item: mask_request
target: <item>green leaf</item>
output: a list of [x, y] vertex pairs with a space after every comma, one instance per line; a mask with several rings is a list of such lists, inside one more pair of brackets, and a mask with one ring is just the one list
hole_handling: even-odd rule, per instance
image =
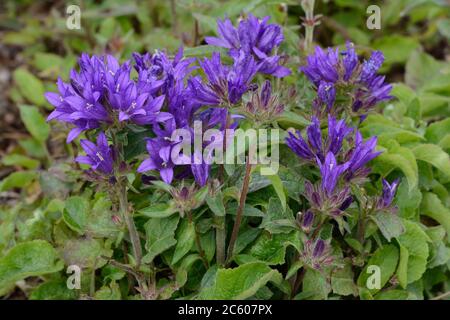
[[97, 300], [121, 300], [121, 294], [119, 286], [114, 280], [113, 282], [112, 282], [108, 285], [102, 286], [99, 290], [95, 292], [94, 297]]
[[406, 84], [412, 88], [418, 89], [424, 86], [428, 82], [429, 82], [438, 75], [442, 65], [431, 56], [419, 50], [415, 50], [409, 57], [406, 65], [405, 76], [405, 80]]
[[398, 188], [395, 202], [399, 209], [399, 215], [404, 218], [413, 219], [418, 215], [418, 209], [422, 200], [422, 194], [418, 187], [417, 187], [410, 191], [408, 185], [407, 180], [401, 182]]
[[297, 260], [290, 266], [285, 278], [287, 280], [294, 276], [298, 271], [299, 269], [303, 267], [303, 262], [299, 260]]
[[394, 96], [406, 106], [408, 106], [417, 96], [414, 90], [402, 83], [395, 83], [391, 92], [391, 94]]
[[399, 243], [400, 253], [400, 258], [399, 263], [396, 274], [400, 285], [405, 289], [408, 283], [408, 263], [409, 253], [407, 248], [400, 244]]
[[[382, 289], [389, 280], [394, 273], [396, 269], [398, 263], [399, 257], [399, 252], [396, 246], [392, 245], [386, 245], [382, 247], [377, 249], [369, 260], [359, 276], [357, 281], [358, 287], [366, 288], [367, 279], [372, 275], [369, 273], [367, 273], [367, 268], [372, 265], [378, 266], [380, 269], [380, 284]], [[379, 289], [369, 289], [370, 293], [373, 294], [379, 291]]]
[[399, 146], [394, 140], [391, 140], [388, 146], [388, 149], [376, 158], [374, 160], [374, 171], [379, 172], [385, 176], [391, 172], [395, 168], [399, 168], [403, 172], [407, 179], [410, 191], [417, 187], [418, 183], [418, 168], [416, 160], [414, 155], [412, 151], [408, 148]]
[[231, 269], [218, 269], [213, 279], [209, 281], [208, 286], [202, 288], [198, 297], [199, 299], [216, 300], [241, 300], [249, 298], [256, 294], [256, 292], [270, 281], [279, 284], [282, 282], [282, 276], [277, 270], [273, 270], [265, 264], [260, 262], [253, 262]]
[[354, 281], [354, 275], [352, 270], [352, 266], [350, 262], [346, 262], [342, 268], [339, 268], [333, 271], [331, 277], [331, 286], [334, 293], [345, 296], [351, 295], [356, 296], [358, 295], [358, 289]]
[[278, 118], [277, 117], [277, 121], [283, 128], [287, 128], [291, 127], [295, 128], [300, 129], [304, 128], [310, 124], [310, 122], [303, 117], [297, 113], [290, 111], [284, 111], [282, 115]]
[[383, 37], [376, 39], [373, 44], [374, 48], [383, 52], [386, 58], [386, 62], [390, 64], [395, 63], [402, 63], [406, 62], [412, 51], [413, 51], [420, 46], [419, 42], [414, 38], [402, 36], [397, 34], [387, 35]]
[[147, 217], [154, 218], [163, 218], [168, 217], [177, 212], [179, 210], [177, 210], [173, 201], [171, 201], [167, 203], [159, 203], [142, 209], [138, 210], [138, 213]]
[[286, 195], [284, 189], [283, 184], [279, 176], [277, 175], [267, 175], [269, 176], [265, 176], [272, 182], [273, 189], [274, 188], [277, 195], [281, 203], [282, 207], [285, 212], [286, 208]]
[[217, 216], [223, 216], [225, 215], [225, 211], [223, 195], [221, 191], [217, 191], [213, 196], [208, 194], [206, 198], [206, 201], [211, 211]]
[[380, 211], [373, 215], [371, 220], [374, 220], [384, 237], [390, 242], [391, 239], [397, 237], [404, 232], [404, 227], [401, 219], [398, 215], [391, 212]]
[[176, 229], [178, 225], [179, 215], [175, 215], [167, 218], [152, 218], [146, 223], [144, 227], [146, 232], [147, 237], [147, 241], [145, 246], [147, 250], [147, 254], [143, 258], [143, 263], [151, 263], [156, 256], [175, 245], [177, 242], [175, 238], [174, 239]]
[[65, 208], [63, 212], [63, 218], [67, 225], [73, 230], [80, 234], [84, 234], [87, 223], [87, 218], [89, 209], [89, 205], [88, 200], [80, 196], [73, 196], [66, 200]]
[[375, 300], [407, 300], [409, 295], [407, 291], [401, 290], [389, 290], [378, 293], [375, 297], [374, 296]]
[[22, 188], [26, 186], [36, 179], [38, 175], [38, 173], [34, 171], [17, 171], [19, 172], [14, 172], [5, 178], [0, 182], [0, 192], [5, 191], [7, 191], [14, 188]]
[[59, 271], [63, 268], [63, 264], [59, 259], [56, 251], [48, 242], [41, 240], [34, 240], [36, 241], [24, 242], [19, 244], [14, 247], [0, 259], [0, 295], [5, 294], [14, 284], [16, 282], [31, 276], [39, 276], [52, 273]]
[[193, 222], [189, 222], [187, 219], [183, 219], [177, 231], [176, 235], [177, 243], [171, 264], [176, 264], [183, 256], [189, 252], [194, 244], [195, 240], [195, 227]]
[[295, 297], [295, 299], [301, 299], [320, 300], [327, 299], [328, 295], [331, 291], [331, 286], [329, 282], [324, 273], [317, 270], [308, 268], [304, 276], [303, 283], [303, 290], [300, 294]]
[[43, 283], [33, 290], [29, 298], [31, 300], [73, 300], [77, 299], [77, 292], [74, 290], [68, 289], [66, 281], [63, 279], [58, 279], [60, 280], [55, 280]]
[[431, 164], [435, 167], [442, 172], [443, 175], [450, 179], [450, 158], [449, 154], [442, 150], [439, 146], [431, 144], [420, 144], [412, 149], [413, 152], [417, 160], [421, 160], [427, 162]]
[[5, 155], [1, 160], [4, 165], [9, 166], [20, 166], [29, 169], [35, 169], [39, 166], [40, 162], [39, 161], [20, 154], [8, 154], [10, 155]]
[[35, 139], [44, 144], [48, 137], [50, 131], [50, 127], [43, 116], [36, 107], [32, 106], [22, 105], [18, 108], [20, 108], [20, 113], [22, 121], [27, 129]]
[[450, 134], [450, 118], [447, 118], [447, 119], [435, 122], [429, 125], [426, 130], [425, 135], [428, 141], [432, 143], [437, 144], [441, 141], [442, 138], [449, 134]]
[[286, 248], [289, 246], [294, 246], [298, 250], [300, 250], [300, 234], [296, 231], [286, 234], [281, 233], [272, 235], [266, 231], [261, 234], [258, 238], [253, 246], [245, 253], [249, 254], [257, 259], [270, 265], [284, 264], [285, 258]]
[[268, 207], [266, 215], [263, 218], [260, 228], [263, 228], [273, 234], [276, 233], [287, 233], [297, 228], [291, 209], [284, 210], [278, 198], [273, 197], [270, 198]]
[[76, 265], [83, 269], [96, 269], [101, 267], [106, 264], [106, 260], [101, 258], [102, 256], [111, 257], [113, 251], [107, 247], [108, 242], [104, 242], [102, 239], [84, 238], [75, 239], [70, 239], [64, 240], [62, 247], [60, 249], [66, 265]]
[[443, 205], [441, 201], [436, 194], [427, 192], [423, 194], [423, 197], [421, 207], [421, 214], [429, 217], [435, 220], [441, 224], [445, 228], [448, 235], [450, 235], [450, 209]]
[[46, 100], [44, 96], [45, 90], [43, 85], [40, 79], [39, 79], [27, 70], [23, 68], [19, 68], [14, 71], [13, 76], [14, 80], [20, 91], [23, 96], [30, 102], [38, 106], [42, 106], [46, 105]]
[[397, 239], [400, 245], [404, 247], [403, 252], [401, 252], [400, 258], [399, 278], [401, 278], [404, 286], [405, 282], [405, 268], [406, 270], [406, 284], [411, 283], [421, 278], [426, 269], [427, 260], [429, 253], [428, 245], [427, 242], [429, 239], [425, 232], [420, 228], [418, 224], [408, 220], [404, 220], [406, 231], [401, 235]]

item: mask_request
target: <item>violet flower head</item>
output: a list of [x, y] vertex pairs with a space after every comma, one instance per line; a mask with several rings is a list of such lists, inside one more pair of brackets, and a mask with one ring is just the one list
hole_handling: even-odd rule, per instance
[[308, 200], [311, 206], [310, 210], [316, 213], [321, 214], [325, 214], [338, 221], [345, 213], [343, 212], [349, 207], [353, 200], [350, 194], [350, 188], [347, 186], [339, 189], [335, 188], [335, 189], [331, 195], [322, 187], [322, 184], [313, 184], [307, 180], [305, 183], [305, 196]]
[[237, 103], [242, 97], [251, 87], [251, 82], [259, 68], [255, 61], [251, 56], [247, 56], [242, 53], [235, 58], [232, 66], [223, 65], [220, 57], [220, 53], [214, 52], [211, 59], [205, 58], [200, 64], [208, 80], [207, 84], [202, 82], [200, 77], [194, 77], [188, 80], [188, 86], [192, 99], [196, 102], [201, 105], [217, 106], [223, 104], [227, 105]]
[[137, 53], [133, 53], [133, 57], [136, 63], [135, 68], [138, 72], [141, 86], [152, 84], [153, 87], [157, 89], [161, 88], [162, 94], [167, 94], [168, 90], [174, 86], [179, 81], [183, 81], [196, 67], [191, 65], [195, 62], [195, 58], [183, 58], [183, 49], [181, 46], [173, 59], [170, 59], [164, 51], [157, 51], [152, 55], [148, 53], [141, 55]]
[[349, 164], [347, 173], [346, 174], [346, 180], [348, 181], [355, 178], [363, 178], [369, 174], [370, 169], [366, 167], [367, 163], [378, 156], [382, 152], [375, 152], [375, 148], [377, 144], [377, 136], [372, 137], [364, 142], [361, 133], [358, 131], [356, 131], [355, 146], [349, 158], [348, 163]]
[[194, 151], [193, 160], [191, 166], [191, 170], [195, 180], [198, 185], [202, 187], [202, 186], [206, 185], [209, 175], [210, 168], [210, 164], [206, 161], [208, 159], [203, 159], [203, 155], [202, 155], [201, 151]]
[[143, 173], [148, 171], [155, 170], [159, 171], [161, 179], [168, 184], [172, 183], [174, 172], [174, 163], [172, 162], [171, 155], [172, 146], [170, 141], [168, 141], [162, 138], [156, 138], [147, 140], [147, 150], [151, 157], [145, 160], [144, 160], [138, 168], [137, 172]]
[[311, 230], [312, 226], [313, 226], [314, 220], [315, 215], [314, 214], [311, 210], [307, 210], [303, 216], [302, 218], [301, 225], [302, 230], [307, 233]]
[[373, 51], [369, 60], [363, 61], [362, 69], [360, 77], [360, 80], [366, 83], [370, 82], [370, 81], [373, 77], [377, 76], [377, 72], [383, 63], [384, 61], [384, 56], [382, 52], [378, 51]]
[[328, 243], [323, 240], [319, 238], [315, 242], [310, 239], [305, 242], [303, 251], [300, 257], [304, 264], [312, 268], [317, 270], [321, 270], [325, 267], [329, 266], [333, 263], [334, 259], [332, 255], [332, 248]]
[[227, 48], [231, 57], [236, 58], [243, 53], [247, 56], [252, 56], [260, 66], [259, 72], [277, 77], [284, 77], [290, 74], [290, 70], [280, 64], [281, 56], [271, 53], [280, 46], [284, 39], [282, 32], [281, 26], [274, 24], [268, 24], [269, 16], [261, 19], [249, 14], [249, 16], [241, 21], [237, 30], [228, 18], [222, 21], [217, 20], [219, 37], [206, 37], [206, 42], [211, 45]]
[[325, 104], [327, 108], [328, 113], [329, 112], [333, 106], [336, 98], [336, 90], [333, 83], [322, 81], [321, 81], [319, 85], [317, 93], [319, 98], [323, 104]]
[[55, 107], [55, 110], [48, 116], [47, 121], [55, 119], [59, 121], [68, 123], [76, 126], [70, 132], [67, 138], [67, 143], [69, 143], [85, 130], [99, 128], [102, 123], [112, 123], [110, 116], [102, 103], [102, 99], [104, 96], [104, 76], [107, 70], [103, 59], [96, 56], [89, 57], [87, 54], [83, 54], [79, 60], [80, 72], [72, 70], [70, 74], [70, 83], [65, 83], [59, 78], [57, 84], [59, 94], [50, 92], [46, 92], [45, 96], [49, 103]]
[[76, 162], [84, 164], [89, 165], [93, 171], [109, 176], [113, 174], [114, 166], [114, 156], [113, 152], [112, 147], [108, 145], [107, 139], [104, 133], [100, 132], [97, 138], [96, 144], [88, 140], [84, 139], [81, 140], [80, 143], [83, 149], [87, 154], [84, 156], [78, 156], [75, 160]]
[[291, 150], [295, 153], [301, 158], [311, 161], [315, 161], [316, 157], [323, 159], [323, 150], [322, 137], [319, 120], [317, 118], [313, 117], [311, 125], [307, 127], [306, 131], [307, 133], [307, 141], [303, 138], [300, 131], [297, 131], [295, 136], [293, 133], [289, 132], [289, 135], [286, 139], [286, 143]]
[[341, 52], [343, 64], [345, 72], [343, 77], [344, 81], [348, 81], [352, 75], [359, 62], [358, 57], [355, 51], [353, 43], [347, 41], [346, 46], [346, 50]]
[[253, 119], [256, 122], [261, 123], [273, 121], [277, 117], [284, 111], [284, 107], [279, 101], [278, 95], [272, 95], [272, 86], [270, 81], [266, 80], [259, 90], [255, 90], [252, 94], [250, 101], [246, 105], [245, 110], [248, 117]]
[[306, 129], [307, 135], [306, 141], [298, 130], [295, 135], [289, 131], [289, 135], [286, 139], [286, 143], [290, 149], [300, 157], [317, 165], [317, 157], [322, 163], [325, 159], [325, 155], [330, 152], [336, 157], [340, 155], [344, 140], [349, 139], [349, 134], [354, 130], [347, 126], [344, 120], [337, 120], [331, 114], [328, 118], [328, 132], [327, 136], [323, 136], [321, 131], [319, 118], [313, 117], [312, 122]]
[[327, 140], [328, 150], [337, 156], [341, 149], [344, 139], [354, 130], [346, 125], [345, 120], [341, 120], [337, 121], [333, 116], [328, 116], [328, 136]]
[[390, 185], [386, 180], [382, 179], [383, 189], [382, 196], [379, 200], [377, 208], [381, 209], [385, 209], [390, 207], [394, 198], [397, 189], [400, 181], [399, 179], [394, 180]]
[[288, 136], [285, 140], [287, 145], [297, 156], [306, 160], [310, 160], [314, 158], [314, 155], [310, 148], [308, 144], [302, 136], [301, 132], [298, 129], [294, 135], [292, 132], [288, 132]]
[[[326, 111], [330, 112], [336, 101], [336, 96], [337, 88], [346, 88], [348, 94], [346, 98], [351, 100], [343, 103], [352, 105], [352, 111], [364, 117], [364, 113], [380, 102], [391, 99], [390, 93], [393, 87], [389, 84], [385, 83], [385, 77], [378, 75], [378, 72], [384, 60], [383, 54], [378, 51], [374, 51], [369, 59], [361, 62], [359, 60], [352, 43], [347, 42], [346, 49], [339, 53], [338, 49], [328, 48], [326, 51], [317, 46], [313, 55], [307, 56], [307, 62], [305, 66], [300, 67], [300, 69], [314, 85], [317, 91], [319, 104], [326, 106]], [[334, 107], [344, 109], [343, 104]], [[316, 110], [316, 113], [321, 114], [321, 110]]]
[[314, 85], [318, 87], [322, 81], [333, 83], [337, 82], [339, 78], [339, 75], [337, 66], [339, 62], [339, 54], [337, 49], [328, 48], [326, 51], [317, 46], [314, 54], [307, 57], [307, 62], [306, 66], [300, 67], [300, 70], [305, 73], [305, 74]]
[[351, 164], [347, 162], [338, 166], [335, 156], [332, 152], [328, 152], [323, 163], [317, 157], [317, 162], [319, 166], [322, 178], [322, 182], [321, 186], [323, 191], [329, 196], [333, 194], [338, 181], [340, 177], [344, 172]]

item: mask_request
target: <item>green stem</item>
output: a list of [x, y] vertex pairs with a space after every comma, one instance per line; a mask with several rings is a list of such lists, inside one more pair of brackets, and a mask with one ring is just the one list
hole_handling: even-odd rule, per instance
[[230, 239], [230, 242], [228, 248], [227, 258], [227, 262], [230, 262], [233, 256], [234, 252], [235, 243], [237, 239], [239, 231], [240, 226], [242, 221], [243, 213], [249, 186], [250, 179], [252, 166], [250, 163], [250, 154], [246, 160], [246, 169], [241, 192], [240, 197], [239, 206], [237, 212], [235, 221]]
[[127, 193], [126, 186], [123, 181], [119, 181], [119, 201], [120, 211], [121, 215], [124, 219], [128, 230], [133, 251], [133, 255], [136, 261], [136, 269], [139, 269], [141, 263], [142, 257], [142, 250], [138, 232], [131, 213], [128, 207]]
[[189, 223], [192, 223], [194, 227], [195, 235], [195, 242], [197, 247], [199, 251], [199, 254], [201, 258], [206, 269], [209, 269], [209, 264], [204, 251], [202, 247], [200, 239], [196, 226], [195, 222], [193, 221], [192, 212], [191, 214], [189, 211], [188, 216]]
[[225, 249], [226, 237], [225, 220], [225, 216], [217, 216], [216, 218], [218, 223], [216, 224], [218, 224], [216, 228], [216, 260], [217, 264], [223, 266], [225, 262]]

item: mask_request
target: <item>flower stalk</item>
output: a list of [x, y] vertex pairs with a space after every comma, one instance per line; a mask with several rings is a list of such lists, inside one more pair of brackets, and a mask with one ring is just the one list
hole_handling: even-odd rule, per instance
[[235, 221], [230, 239], [230, 242], [228, 248], [227, 259], [228, 264], [232, 258], [234, 253], [235, 243], [237, 239], [243, 215], [243, 211], [245, 206], [246, 199], [248, 192], [251, 173], [252, 166], [250, 162], [250, 154], [246, 160], [245, 174], [243, 182], [242, 189], [240, 195], [240, 199]]

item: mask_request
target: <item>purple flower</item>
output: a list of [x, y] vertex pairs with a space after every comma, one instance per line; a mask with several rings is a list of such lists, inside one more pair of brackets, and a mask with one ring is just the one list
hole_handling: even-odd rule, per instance
[[284, 39], [280, 25], [267, 23], [270, 17], [259, 19], [250, 14], [246, 19], [242, 19], [237, 30], [229, 19], [221, 20], [217, 20], [219, 37], [206, 37], [206, 42], [211, 45], [222, 47], [229, 49], [229, 55], [235, 59], [243, 53], [247, 56], [252, 56], [260, 66], [258, 71], [262, 73], [272, 75], [276, 77], [284, 77], [290, 74], [290, 70], [280, 65], [281, 56], [277, 55], [273, 55], [272, 51], [280, 46]]
[[82, 139], [80, 143], [83, 149], [86, 153], [86, 156], [78, 156], [74, 161], [91, 166], [91, 169], [105, 175], [112, 175], [113, 171], [114, 159], [112, 147], [109, 146], [107, 139], [104, 133], [100, 132], [97, 138], [97, 145], [88, 140]]
[[322, 138], [319, 119], [313, 117], [311, 125], [307, 127], [306, 131], [307, 131], [308, 142], [306, 142], [299, 131], [296, 132], [297, 136], [290, 132], [288, 137], [286, 139], [286, 143], [289, 147], [292, 150], [300, 157], [306, 160], [314, 161], [316, 157], [323, 159]]
[[145, 160], [144, 160], [138, 168], [137, 172], [143, 173], [151, 170], [155, 170], [159, 171], [161, 179], [168, 184], [172, 183], [174, 172], [173, 170], [175, 165], [172, 161], [171, 157], [172, 143], [163, 138], [155, 138], [147, 140], [147, 150], [151, 157]]
[[128, 61], [121, 65], [113, 56], [100, 57], [83, 54], [79, 60], [80, 71], [71, 70], [70, 83], [65, 83], [59, 79], [57, 83], [59, 94], [53, 93], [46, 93], [46, 98], [55, 108], [47, 120], [56, 119], [60, 121], [69, 123], [75, 126], [69, 134], [67, 140], [68, 144], [83, 131], [98, 128], [103, 124], [111, 125], [116, 117], [121, 121], [130, 121], [140, 125], [149, 124], [164, 121], [170, 118], [170, 114], [160, 112], [164, 101], [164, 96], [155, 96], [156, 92], [163, 82], [150, 79], [134, 81], [130, 76], [131, 66]]
[[369, 169], [364, 166], [373, 159], [382, 153], [374, 151], [377, 144], [377, 136], [373, 137], [364, 142], [361, 133], [358, 131], [356, 131], [355, 145], [350, 155], [348, 162], [349, 166], [346, 175], [347, 182], [348, 181], [354, 178], [358, 178], [365, 177], [369, 173]]
[[308, 210], [303, 216], [302, 222], [301, 223], [301, 227], [304, 232], [308, 233], [311, 229], [313, 225], [314, 221], [314, 213], [310, 210]]
[[217, 106], [223, 104], [235, 104], [241, 99], [242, 95], [250, 89], [250, 84], [252, 80], [259, 68], [255, 61], [251, 56], [247, 56], [242, 53], [238, 56], [234, 58], [234, 62], [232, 66], [226, 66], [221, 63], [220, 53], [214, 52], [211, 59], [205, 58], [199, 63], [208, 80], [207, 84], [203, 83], [200, 77], [194, 77], [188, 80], [190, 94], [193, 100], [201, 105]]
[[342, 59], [345, 72], [343, 77], [344, 81], [349, 81], [350, 77], [352, 76], [353, 72], [357, 66], [359, 61], [356, 52], [355, 52], [353, 43], [347, 41], [346, 46], [346, 50], [341, 53], [343, 57], [343, 59]]
[[83, 54], [79, 60], [80, 72], [72, 70], [70, 74], [70, 83], [65, 83], [59, 78], [57, 83], [59, 94], [50, 92], [45, 94], [48, 102], [54, 106], [55, 110], [48, 116], [47, 121], [55, 119], [59, 121], [69, 123], [75, 126], [70, 132], [67, 138], [67, 143], [69, 143], [77, 137], [82, 131], [92, 129], [99, 128], [102, 123], [111, 123], [112, 121], [106, 109], [101, 102], [104, 95], [104, 85], [103, 81], [107, 68], [104, 62], [100, 57], [94, 56], [90, 57], [86, 54]]
[[286, 139], [286, 143], [289, 148], [301, 158], [305, 159], [306, 160], [310, 160], [314, 158], [314, 155], [309, 146], [302, 136], [300, 131], [296, 130], [296, 135], [291, 132], [288, 132], [288, 136], [289, 135]]
[[379, 209], [385, 208], [389, 208], [391, 205], [395, 195], [398, 186], [400, 181], [397, 179], [392, 182], [392, 184], [390, 184], [385, 180], [383, 178], [382, 182], [383, 186], [383, 190], [382, 197], [379, 199], [378, 206]]
[[323, 163], [317, 157], [317, 162], [319, 166], [321, 174], [322, 179], [322, 183], [321, 185], [322, 189], [328, 196], [332, 195], [334, 191], [339, 178], [342, 174], [351, 164], [347, 162], [341, 165], [338, 165], [334, 155], [332, 152], [328, 152]]
[[[373, 52], [369, 60], [365, 60], [360, 64], [352, 43], [347, 42], [346, 49], [339, 54], [339, 50], [328, 48], [326, 51], [317, 46], [314, 54], [307, 57], [307, 64], [299, 68], [314, 85], [317, 91], [318, 97], [315, 103], [326, 107], [326, 111], [330, 112], [336, 100], [336, 88], [341, 87], [347, 88], [348, 97], [352, 100], [348, 103], [352, 106], [352, 110], [360, 115], [373, 107], [380, 102], [391, 99], [390, 93], [392, 86], [385, 83], [385, 77], [376, 74], [384, 61], [384, 55], [378, 51]], [[334, 108], [345, 109], [344, 105], [339, 105]], [[316, 113], [321, 114], [320, 108]]]
[[360, 88], [356, 91], [352, 109], [356, 112], [360, 110], [364, 111], [369, 109], [373, 107], [377, 104], [382, 101], [386, 101], [392, 99], [392, 96], [389, 95], [392, 89], [392, 85], [384, 83], [385, 77], [383, 76], [373, 76], [369, 81], [365, 83], [365, 87]]
[[329, 266], [333, 263], [334, 259], [332, 255], [332, 248], [328, 243], [323, 240], [319, 238], [314, 242], [311, 238], [305, 242], [303, 251], [300, 257], [304, 264], [314, 269], [319, 270], [323, 269], [325, 267]]
[[141, 55], [137, 53], [133, 53], [133, 57], [136, 62], [135, 67], [139, 74], [139, 85], [153, 84], [156, 90], [157, 89], [161, 88], [163, 94], [167, 93], [169, 89], [173, 87], [178, 82], [183, 81], [190, 72], [196, 68], [195, 66], [191, 66], [195, 59], [196, 58], [183, 58], [183, 48], [181, 47], [172, 61], [165, 52], [157, 51], [152, 55], [148, 53]]
[[319, 98], [321, 102], [327, 106], [327, 111], [329, 112], [334, 104], [336, 97], [336, 90], [333, 84], [329, 82], [321, 81], [319, 85], [317, 93]]
[[345, 120], [341, 120], [337, 121], [334, 117], [330, 116], [328, 118], [328, 136], [327, 140], [328, 150], [337, 156], [341, 149], [344, 139], [354, 130], [346, 125]]
[[300, 157], [306, 160], [314, 162], [316, 161], [316, 157], [323, 161], [326, 153], [331, 152], [336, 156], [338, 156], [341, 150], [344, 139], [346, 139], [353, 129], [346, 126], [345, 121], [343, 120], [336, 121], [335, 117], [329, 116], [328, 123], [328, 136], [324, 138], [322, 136], [319, 120], [315, 117], [313, 117], [311, 125], [306, 128], [308, 140], [306, 142], [298, 130], [297, 132], [297, 136], [289, 132], [289, 135], [286, 139], [286, 144]]
[[377, 72], [383, 63], [384, 61], [384, 56], [382, 52], [378, 51], [374, 51], [369, 59], [363, 62], [360, 78], [361, 81], [367, 83], [374, 77], [377, 76]]
[[321, 81], [333, 83], [337, 82], [339, 78], [338, 70], [337, 66], [339, 62], [339, 56], [338, 49], [334, 50], [329, 47], [325, 53], [320, 47], [316, 47], [314, 54], [307, 57], [307, 65], [299, 68], [309, 79], [317, 87], [319, 86]]
[[[210, 166], [203, 157], [201, 151], [195, 151], [193, 157], [198, 159], [193, 159], [191, 166], [191, 170], [195, 180], [200, 187], [204, 186], [207, 182], [209, 176]], [[199, 162], [198, 164], [195, 162]]]
[[322, 187], [322, 184], [313, 184], [307, 180], [305, 183], [305, 196], [308, 200], [311, 206], [310, 210], [318, 214], [323, 214], [328, 215], [333, 218], [337, 220], [344, 215], [344, 211], [349, 207], [353, 199], [350, 194], [350, 188], [347, 186], [339, 189], [335, 188], [331, 195]]
[[260, 90], [255, 90], [252, 94], [250, 101], [246, 105], [246, 112], [248, 117], [253, 118], [254, 121], [262, 123], [272, 121], [284, 111], [284, 107], [279, 101], [278, 96], [272, 94], [272, 87], [270, 81], [266, 80], [262, 86]]

